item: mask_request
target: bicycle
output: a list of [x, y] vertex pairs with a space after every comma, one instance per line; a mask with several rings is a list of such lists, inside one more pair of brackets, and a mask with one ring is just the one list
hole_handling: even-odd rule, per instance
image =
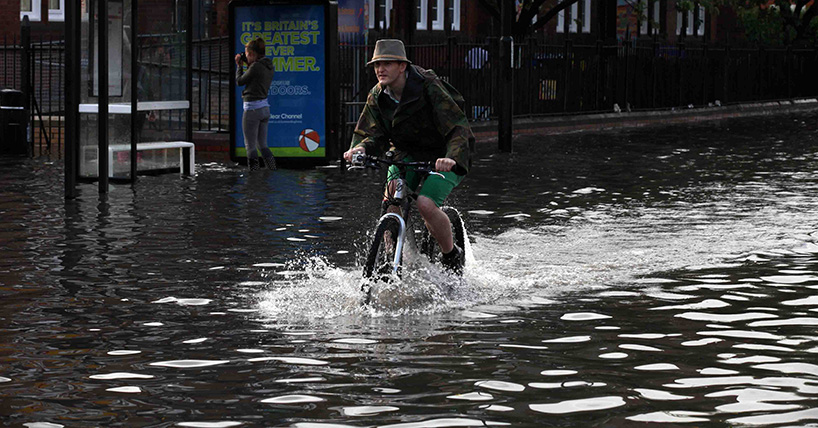
[[[434, 162], [414, 162], [394, 161], [392, 152], [388, 152], [384, 158], [358, 153], [352, 155], [352, 165], [348, 169], [380, 169], [382, 165], [398, 167], [399, 175], [395, 182], [394, 192], [388, 194], [384, 202], [372, 242], [364, 266], [363, 277], [369, 281], [363, 282], [362, 289], [366, 294], [366, 304], [371, 300], [371, 280], [379, 280], [387, 282], [392, 278], [401, 276], [404, 244], [407, 235], [406, 231], [412, 231], [409, 235], [414, 241], [421, 254], [426, 256], [432, 264], [437, 263], [442, 255], [436, 242], [425, 226], [416, 231], [412, 224], [411, 208], [418, 196], [416, 191], [407, 191], [406, 174], [409, 168], [423, 175], [422, 181], [430, 174], [441, 174], [434, 170]], [[445, 206], [440, 208], [448, 216], [451, 224], [454, 243], [464, 250], [466, 236], [462, 218], [456, 208]], [[393, 212], [387, 212], [390, 207], [398, 207], [400, 214]]]

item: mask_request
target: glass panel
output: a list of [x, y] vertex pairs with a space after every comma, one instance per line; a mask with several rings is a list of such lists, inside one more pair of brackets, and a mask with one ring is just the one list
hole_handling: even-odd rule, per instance
[[[149, 143], [182, 142], [186, 138], [188, 112], [186, 29], [188, 18], [187, 2], [139, 2], [139, 29], [134, 29], [132, 23], [132, 0], [108, 0], [108, 45], [109, 78], [108, 153], [103, 154], [109, 161], [109, 175], [115, 178], [130, 179], [131, 161], [131, 124], [133, 119], [136, 130], [137, 152], [136, 156], [137, 172], [170, 169], [177, 170], [182, 167], [179, 148], [157, 148]], [[99, 87], [98, 82], [98, 32], [97, 1], [87, 0], [82, 19], [82, 62], [80, 168], [80, 177], [95, 178], [99, 177], [98, 118]], [[139, 48], [135, 74], [131, 63], [132, 42]], [[132, 101], [135, 96], [138, 102], [136, 111], [132, 111]], [[136, 94], [131, 88], [136, 77]]]
[[32, 0], [21, 0], [21, 12], [32, 12]]
[[60, 0], [49, 0], [49, 9], [57, 10], [61, 9], [60, 2]]
[[[138, 99], [143, 107], [138, 116], [139, 140], [142, 144], [159, 142], [182, 141], [186, 139], [188, 101], [187, 86], [187, 68], [186, 27], [188, 19], [187, 1], [176, 1], [162, 2], [139, 2], [140, 22], [138, 38], [139, 42], [139, 88]], [[138, 170], [174, 168], [179, 165], [179, 149], [139, 151]], [[231, 56], [224, 61], [233, 61]], [[194, 82], [199, 81], [194, 77]]]
[[[131, 0], [108, 0], [108, 32], [106, 37], [108, 44], [108, 80], [109, 108], [108, 123], [109, 167], [109, 176], [117, 178], [130, 178], [130, 167], [127, 156], [122, 154], [131, 144], [131, 116], [130, 112], [131, 94], [131, 44], [132, 36], [131, 13]], [[87, 178], [99, 178], [98, 126], [99, 94], [98, 64], [99, 60], [98, 44], [99, 38], [98, 26], [97, 1], [88, 0], [82, 12], [82, 40], [81, 48], [82, 80], [80, 107], [81, 116], [80, 131], [80, 176]]]

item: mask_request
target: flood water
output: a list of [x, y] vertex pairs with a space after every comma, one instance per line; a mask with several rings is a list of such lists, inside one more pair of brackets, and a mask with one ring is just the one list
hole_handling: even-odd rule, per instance
[[378, 213], [379, 174], [344, 172], [336, 169], [261, 171], [251, 176], [229, 163], [199, 163], [195, 179], [171, 174], [141, 178], [135, 186], [113, 184], [106, 200], [98, 196], [96, 184], [80, 184], [80, 199], [64, 203], [62, 161], [0, 159], [0, 413], [3, 426], [38, 428], [89, 426], [212, 427], [253, 426], [337, 427], [594, 426], [818, 426], [818, 113], [805, 113], [600, 133], [517, 137], [514, 155], [496, 153], [492, 143], [481, 144], [473, 170], [450, 200], [463, 214], [470, 241], [465, 277], [460, 281], [418, 261], [399, 283], [377, 289], [371, 305], [363, 306], [360, 288], [361, 262]]

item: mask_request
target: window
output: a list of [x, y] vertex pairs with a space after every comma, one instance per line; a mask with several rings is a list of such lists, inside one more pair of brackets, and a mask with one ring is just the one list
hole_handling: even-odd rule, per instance
[[591, 0], [584, 0], [583, 18], [583, 22], [582, 29], [583, 33], [591, 33]]
[[564, 33], [567, 21], [569, 33], [577, 33], [581, 30], [582, 33], [591, 33], [591, 21], [590, 17], [591, 11], [591, 0], [580, 0], [572, 5], [567, 9], [562, 10], [558, 14], [557, 27], [556, 29], [557, 33]]
[[444, 30], [444, 10], [443, 6], [444, 0], [431, 0], [431, 4], [430, 6], [433, 19], [432, 24], [432, 29], [437, 30]]
[[417, 12], [416, 10], [417, 17], [417, 24], [416, 28], [419, 30], [428, 30], [428, 0], [417, 0]]
[[[431, 13], [433, 17], [432, 26], [432, 30], [444, 30], [445, 17], [444, 13], [445, 9], [445, 0], [429, 0], [430, 2]], [[461, 0], [449, 0], [450, 4], [449, 10], [451, 14], [452, 24], [452, 30], [456, 31], [460, 31], [460, 8]]]
[[376, 1], [380, 10], [380, 28], [383, 29], [389, 28], [390, 24], [390, 13], [392, 9], [392, 0], [372, 0], [368, 0], [369, 20], [368, 24], [370, 29], [375, 28], [375, 7]]
[[649, 26], [650, 26], [653, 35], [659, 34], [660, 16], [660, 5], [659, 0], [653, 0], [649, 6], [648, 1], [650, 0], [641, 0], [641, 4], [644, 12], [640, 19], [641, 23], [640, 28], [640, 34], [647, 35]]
[[451, 0], [451, 6], [449, 9], [451, 14], [452, 24], [452, 31], [460, 31], [460, 4], [461, 0]]
[[41, 0], [20, 0], [20, 17], [21, 21], [27, 15], [30, 21], [41, 21]]
[[65, 0], [48, 0], [48, 9], [49, 21], [54, 21], [65, 22]]
[[[687, 16], [687, 26], [685, 34], [690, 35], [705, 36], [706, 16], [706, 12], [704, 7], [698, 4], [693, 10], [686, 12]], [[677, 25], [676, 34], [681, 35], [683, 17], [682, 12], [677, 12]]]

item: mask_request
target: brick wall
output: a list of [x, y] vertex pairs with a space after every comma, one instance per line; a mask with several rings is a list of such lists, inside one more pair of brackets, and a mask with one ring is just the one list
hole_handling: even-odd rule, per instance
[[140, 34], [170, 33], [172, 30], [174, 11], [174, 2], [167, 0], [139, 0], [139, 28]]
[[216, 10], [216, 14], [215, 33], [213, 36], [229, 36], [228, 23], [228, 8], [229, 0], [216, 0], [214, 6]]
[[20, 0], [0, 0], [0, 40], [1, 42], [4, 36], [10, 40], [16, 35], [19, 39], [20, 33]]

